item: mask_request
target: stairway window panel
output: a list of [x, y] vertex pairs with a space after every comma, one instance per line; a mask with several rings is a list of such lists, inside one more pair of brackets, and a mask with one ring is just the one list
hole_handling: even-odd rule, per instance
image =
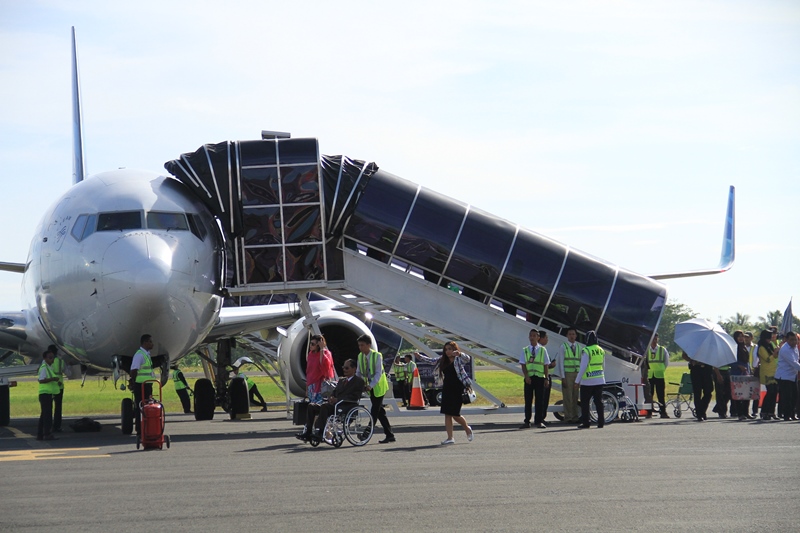
[[562, 274], [550, 304], [545, 312], [545, 317], [564, 325], [573, 325], [581, 331], [587, 331], [596, 328], [608, 298], [615, 277], [615, 269], [610, 265], [571, 250], [568, 257]]
[[514, 238], [515, 226], [506, 221], [484, 212], [472, 209], [468, 214], [446, 273], [445, 277], [488, 294], [492, 294]]
[[508, 302], [541, 316], [554, 287], [567, 252], [565, 246], [533, 232], [521, 228], [495, 295], [499, 299]]
[[417, 186], [407, 181], [387, 173], [378, 173], [370, 179], [359, 200], [350, 222], [345, 231], [346, 235], [370, 247], [389, 253], [393, 250], [399, 234], [403, 226], [417, 190]]
[[638, 354], [644, 354], [648, 343], [656, 328], [666, 300], [666, 287], [649, 278], [628, 272], [620, 271], [607, 309], [597, 333], [605, 341]]
[[466, 204], [457, 202], [445, 196], [427, 189], [421, 189], [394, 255], [437, 274], [442, 273], [454, 244], [466, 212]]
[[307, 165], [288, 167], [281, 167], [280, 171], [281, 181], [281, 190], [284, 204], [301, 203], [317, 203], [320, 201], [319, 190], [319, 179], [318, 166], [315, 164], [311, 165]]
[[242, 202], [244, 206], [267, 205], [274, 205], [279, 203], [278, 169], [275, 167], [268, 167], [266, 168], [244, 168], [241, 172], [241, 186]]

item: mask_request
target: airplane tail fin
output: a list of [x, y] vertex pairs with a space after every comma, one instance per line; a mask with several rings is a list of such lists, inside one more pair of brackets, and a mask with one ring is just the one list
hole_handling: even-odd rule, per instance
[[722, 248], [719, 265], [713, 269], [679, 272], [654, 275], [649, 276], [653, 279], [659, 280], [710, 275], [725, 272], [732, 267], [735, 259], [735, 187], [730, 185], [727, 207], [723, 236]]
[[77, 51], [75, 29], [73, 26], [71, 31], [72, 41], [72, 93], [73, 127], [73, 185], [85, 179], [85, 164], [83, 144], [83, 127], [80, 92]]

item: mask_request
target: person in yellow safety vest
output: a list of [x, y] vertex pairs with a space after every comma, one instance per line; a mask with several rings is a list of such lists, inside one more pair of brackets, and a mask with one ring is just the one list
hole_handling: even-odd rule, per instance
[[134, 398], [135, 426], [137, 435], [140, 435], [141, 415], [140, 405], [144, 399], [149, 399], [152, 395], [152, 384], [146, 381], [155, 379], [154, 369], [150, 351], [154, 348], [152, 336], [148, 334], [143, 334], [140, 339], [140, 347], [134, 355], [131, 367], [131, 389], [133, 390]]
[[407, 380], [409, 379], [407, 375], [407, 365], [403, 363], [401, 358], [398, 354], [393, 364], [392, 371], [395, 377], [395, 381], [397, 385], [397, 390], [400, 391], [400, 396], [402, 399], [402, 406], [407, 406]]
[[37, 435], [37, 440], [58, 440], [52, 433], [53, 413], [53, 397], [58, 394], [59, 390], [58, 383], [59, 379], [55, 371], [52, 367], [55, 356], [53, 352], [48, 350], [43, 353], [43, 361], [39, 369], [38, 381], [39, 383], [39, 399], [41, 410], [38, 426]]
[[[519, 361], [524, 379], [525, 417], [520, 429], [529, 428], [532, 414], [534, 414], [534, 427], [545, 429], [544, 418], [547, 409], [546, 398], [546, 386], [549, 376], [550, 359], [544, 346], [539, 345], [539, 331], [535, 328], [530, 330], [529, 337], [530, 345], [523, 348], [523, 352]], [[531, 410], [535, 397], [535, 410]]]
[[604, 427], [604, 412], [602, 400], [602, 394], [605, 383], [604, 374], [604, 351], [598, 344], [597, 337], [595, 331], [588, 331], [586, 337], [586, 344], [581, 353], [581, 362], [575, 384], [575, 388], [580, 387], [581, 417], [581, 422], [576, 428], [581, 429], [590, 428], [589, 401], [594, 401], [598, 419], [597, 424], [598, 429]]
[[267, 412], [267, 405], [255, 382], [244, 373], [240, 371], [242, 365], [238, 366], [234, 366], [233, 369], [235, 377], [239, 377], [245, 379], [248, 388], [249, 396], [249, 401], [251, 405], [257, 405], [262, 407], [261, 412]]
[[658, 344], [659, 334], [655, 333], [650, 345], [646, 352], [646, 356], [648, 364], [648, 379], [654, 399], [657, 396], [659, 402], [660, 418], [670, 418], [666, 412], [665, 389], [665, 371], [669, 363], [669, 354], [665, 347]]
[[406, 367], [406, 388], [404, 397], [409, 403], [410, 401], [413, 384], [414, 371], [417, 369], [417, 365], [413, 360], [412, 354], [408, 353], [404, 356]]
[[191, 389], [188, 384], [183, 373], [179, 369], [177, 364], [173, 364], [171, 367], [172, 373], [172, 377], [176, 393], [177, 393], [181, 402], [184, 414], [192, 414], [191, 403], [189, 395]]
[[578, 333], [576, 327], [569, 327], [566, 333], [567, 341], [560, 346], [556, 356], [556, 363], [555, 374], [562, 377], [562, 388], [564, 416], [564, 421], [568, 423], [579, 423], [578, 400], [578, 392], [574, 387], [580, 365], [582, 347], [577, 341]]
[[54, 404], [53, 425], [52, 430], [54, 433], [58, 433], [62, 432], [62, 409], [64, 386], [64, 376], [65, 364], [62, 358], [58, 357], [58, 349], [56, 345], [50, 345], [47, 349], [55, 355], [52, 367], [59, 378], [59, 393], [53, 397]]
[[372, 349], [372, 339], [366, 334], [359, 337], [357, 341], [360, 353], [357, 358], [357, 370], [356, 375], [363, 378], [366, 384], [366, 390], [369, 391], [371, 402], [371, 413], [373, 424], [377, 421], [383, 426], [385, 438], [378, 443], [386, 443], [395, 442], [395, 437], [383, 406], [383, 398], [389, 388], [384, 368], [383, 357], [381, 353]]
[[[545, 384], [545, 398], [544, 403], [549, 409], [550, 396], [552, 389], [552, 381], [553, 371], [556, 366], [556, 362], [555, 358], [551, 358], [551, 362], [548, 366], [549, 372], [548, 378]], [[539, 345], [546, 349], [549, 339], [546, 329], [540, 329]], [[546, 409], [543, 415], [542, 424], [546, 421], [548, 411]]]

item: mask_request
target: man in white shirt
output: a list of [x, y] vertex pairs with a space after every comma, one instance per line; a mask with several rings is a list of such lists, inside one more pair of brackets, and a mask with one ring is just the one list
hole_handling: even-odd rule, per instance
[[546, 348], [538, 344], [540, 332], [536, 329], [531, 329], [529, 333], [530, 345], [525, 347], [519, 361], [524, 379], [525, 419], [520, 429], [529, 428], [532, 414], [532, 404], [535, 396], [535, 410], [534, 427], [542, 429], [546, 427], [543, 421], [547, 409], [546, 396], [546, 382], [548, 381], [550, 360]]

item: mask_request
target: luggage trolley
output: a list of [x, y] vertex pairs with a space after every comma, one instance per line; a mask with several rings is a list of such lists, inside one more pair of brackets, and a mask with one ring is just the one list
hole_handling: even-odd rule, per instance
[[[170, 437], [164, 434], [165, 424], [165, 418], [164, 407], [162, 401], [162, 386], [159, 380], [148, 380], [135, 386], [142, 386], [142, 401], [139, 407], [141, 415], [140, 433], [137, 437], [136, 448], [151, 449], [163, 449], [164, 443], [169, 450], [170, 444]], [[156, 383], [158, 386], [158, 398], [157, 400], [152, 396], [145, 398], [144, 387], [145, 383]]]

